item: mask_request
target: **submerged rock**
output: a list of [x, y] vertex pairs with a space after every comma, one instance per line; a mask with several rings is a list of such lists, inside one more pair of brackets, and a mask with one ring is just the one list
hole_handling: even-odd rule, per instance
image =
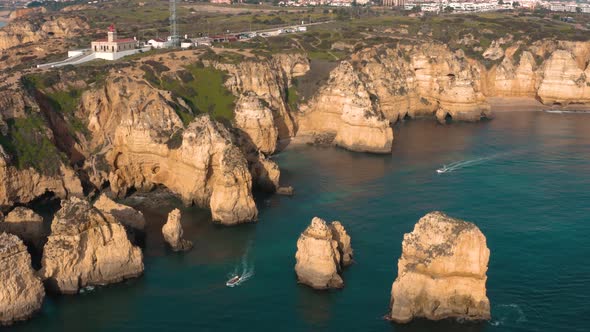
[[170, 246], [174, 251], [186, 251], [191, 249], [194, 244], [190, 241], [182, 238], [183, 236], [183, 231], [181, 223], [181, 213], [179, 209], [175, 209], [169, 213], [167, 221], [165, 225], [163, 226], [162, 231], [165, 240]]
[[124, 227], [118, 222], [106, 217], [97, 209], [84, 200], [72, 198], [62, 202], [62, 208], [56, 213], [51, 226], [51, 233], [45, 246], [42, 261], [41, 275], [53, 288], [62, 293], [77, 293], [80, 288], [90, 285], [101, 285], [118, 282], [128, 278], [136, 277], [142, 274], [144, 269], [142, 251], [137, 247], [132, 245], [128, 239]]
[[94, 204], [94, 207], [101, 211], [105, 217], [111, 222], [117, 222], [128, 227], [139, 230], [143, 230], [145, 226], [145, 219], [142, 213], [128, 206], [114, 202], [106, 194], [102, 194]]
[[404, 235], [402, 254], [398, 262], [398, 275], [392, 286], [390, 319], [400, 323], [406, 323], [417, 317], [438, 320], [446, 318], [458, 318], [470, 320], [490, 320], [490, 304], [486, 294], [486, 274], [490, 251], [486, 245], [486, 238], [474, 224], [450, 217], [440, 212], [431, 212], [419, 220], [412, 232]]
[[[342, 288], [345, 285], [340, 275], [342, 266], [351, 264], [352, 250], [350, 246], [350, 239], [342, 226], [339, 222], [333, 222], [330, 226], [322, 218], [314, 217], [310, 225], [300, 236], [297, 243], [296, 264], [295, 269], [299, 282], [316, 289]], [[347, 256], [344, 261], [343, 256]]]
[[5, 218], [3, 222], [0, 222], [0, 233], [2, 231], [16, 235], [25, 241], [39, 247], [42, 243], [42, 239], [44, 235], [43, 224], [43, 218], [30, 209], [23, 207], [15, 207]]
[[23, 242], [15, 235], [4, 233], [0, 233], [0, 285], [0, 325], [7, 325], [17, 321], [29, 318], [32, 314], [40, 309], [45, 295], [43, 286], [39, 278], [35, 276], [34, 271], [31, 265], [31, 258]]
[[291, 186], [282, 186], [278, 188], [276, 193], [280, 195], [289, 196], [293, 196], [294, 194], [294, 188]]

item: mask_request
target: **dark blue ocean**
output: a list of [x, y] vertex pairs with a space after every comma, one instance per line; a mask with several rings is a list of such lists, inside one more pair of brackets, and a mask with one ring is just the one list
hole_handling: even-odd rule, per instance
[[[194, 249], [187, 253], [172, 253], [164, 246], [160, 231], [168, 212], [179, 202], [153, 198], [130, 200], [144, 211], [149, 222], [144, 249], [146, 271], [144, 277], [108, 287], [97, 288], [80, 295], [47, 298], [41, 313], [29, 322], [12, 327], [12, 331], [434, 331], [590, 331], [590, 114], [551, 114], [540, 112], [499, 113], [496, 119], [475, 124], [457, 123], [444, 126], [429, 120], [408, 121], [395, 127], [395, 143], [392, 155], [379, 156], [348, 152], [341, 149], [304, 146], [293, 146], [273, 157], [281, 166], [283, 183], [295, 186], [296, 193], [293, 197], [257, 196], [260, 215], [258, 223], [227, 228], [211, 224], [209, 212], [193, 208], [183, 210], [184, 235], [195, 243]], [[485, 235], [491, 252], [487, 288], [492, 307], [492, 321], [483, 323], [435, 322], [418, 321], [407, 325], [395, 325], [381, 318], [388, 312], [391, 285], [396, 276], [403, 234], [410, 231], [421, 216], [435, 209], [477, 224]], [[314, 216], [341, 221], [352, 237], [356, 263], [344, 272], [345, 289], [339, 291], [317, 292], [297, 284], [294, 269], [297, 238]], [[227, 276], [235, 270], [252, 274], [251, 278], [235, 288], [225, 287]], [[435, 169], [451, 164], [452, 172], [438, 175]]]

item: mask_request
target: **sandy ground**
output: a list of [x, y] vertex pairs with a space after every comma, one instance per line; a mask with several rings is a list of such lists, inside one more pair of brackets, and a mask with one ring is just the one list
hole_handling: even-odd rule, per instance
[[522, 97], [513, 97], [509, 98], [505, 97], [490, 97], [486, 99], [490, 103], [492, 111], [497, 112], [529, 111], [541, 111], [546, 109], [565, 110], [582, 110], [586, 111], [590, 110], [590, 105], [584, 105], [574, 104], [566, 106], [556, 106], [544, 105], [534, 98]]

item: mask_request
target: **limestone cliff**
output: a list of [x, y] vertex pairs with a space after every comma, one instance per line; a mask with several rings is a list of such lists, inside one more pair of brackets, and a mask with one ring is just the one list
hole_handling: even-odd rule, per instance
[[225, 85], [231, 90], [233, 94], [239, 96], [248, 92], [252, 93], [260, 99], [265, 101], [268, 108], [272, 111], [274, 123], [277, 130], [279, 138], [286, 138], [294, 135], [295, 131], [295, 125], [287, 101], [286, 91], [291, 85], [292, 78], [305, 74], [309, 69], [309, 61], [303, 54], [280, 54], [275, 56], [269, 60], [243, 61], [236, 64], [228, 63], [213, 63], [212, 65], [229, 73], [229, 77]]
[[590, 103], [590, 66], [579, 67], [572, 52], [564, 50], [558, 50], [553, 52], [550, 58], [545, 62], [542, 80], [537, 93], [540, 100], [545, 104], [560, 103], [558, 104], [581, 103]]
[[297, 244], [296, 263], [295, 270], [297, 275], [298, 281], [311, 287], [317, 289], [342, 288], [344, 283], [340, 275], [342, 267], [350, 264], [352, 256], [352, 249], [350, 246], [350, 239], [342, 226], [339, 222], [334, 222], [330, 225], [320, 218], [314, 217], [311, 223], [298, 239]]
[[400, 120], [406, 115], [411, 117], [436, 114], [440, 121], [449, 114], [454, 120], [469, 121], [476, 121], [483, 117], [491, 116], [490, 109], [482, 92], [480, 67], [471, 62], [462, 52], [452, 52], [445, 46], [434, 43], [425, 43], [417, 45], [398, 45], [394, 47], [382, 46], [363, 50], [353, 56], [353, 60], [356, 66], [362, 73], [372, 93], [376, 96], [385, 115], [392, 121]]
[[0, 207], [6, 208], [18, 203], [27, 203], [44, 194], [48, 193], [52, 193], [61, 198], [65, 198], [72, 195], [77, 196], [81, 196], [83, 192], [80, 180], [70, 168], [63, 165], [60, 166], [59, 173], [54, 175], [47, 175], [41, 174], [32, 168], [20, 169], [11, 165], [9, 157], [0, 145]]
[[537, 72], [539, 68], [536, 63], [533, 54], [528, 51], [523, 51], [518, 61], [512, 57], [505, 57], [499, 65], [494, 67], [488, 72], [487, 95], [491, 96], [514, 97], [535, 97], [540, 77]]
[[276, 148], [278, 136], [278, 131], [274, 123], [274, 117], [272, 112], [269, 108], [265, 106], [265, 101], [260, 99], [254, 92], [247, 92], [240, 97], [234, 110], [235, 118], [235, 127], [243, 131], [246, 139], [245, 144], [252, 144], [254, 148], [264, 153], [269, 154], [273, 153]]
[[51, 227], [51, 233], [45, 245], [42, 260], [42, 267], [40, 274], [52, 289], [67, 294], [77, 293], [79, 289], [89, 285], [101, 285], [118, 282], [128, 278], [136, 277], [142, 274], [144, 269], [141, 249], [132, 245], [128, 239], [124, 227], [116, 221], [109, 220], [97, 209], [91, 206], [87, 201], [76, 198], [62, 201], [62, 208], [55, 214]]
[[37, 42], [47, 39], [71, 37], [75, 36], [89, 29], [88, 23], [83, 19], [79, 17], [72, 17], [58, 16], [56, 17], [42, 18], [40, 21], [36, 19], [26, 20], [27, 19], [13, 21], [4, 27], [0, 29], [0, 50], [4, 50], [12, 47], [21, 45], [26, 43]]
[[143, 213], [125, 205], [117, 203], [110, 199], [106, 194], [102, 194], [94, 203], [93, 206], [100, 211], [109, 222], [113, 223], [117, 222], [132, 229], [143, 230], [145, 226], [145, 220]]
[[35, 274], [31, 264], [31, 258], [24, 243], [17, 236], [6, 233], [0, 233], [0, 285], [0, 325], [8, 325], [16, 321], [28, 319], [32, 314], [40, 309], [45, 295], [45, 291], [40, 280]]
[[151, 87], [142, 80], [120, 76], [108, 80], [103, 89], [86, 93], [82, 98], [82, 106], [89, 117], [89, 128], [93, 134], [92, 146], [101, 147], [107, 151], [106, 159], [110, 167], [109, 182], [114, 193], [123, 196], [132, 188], [148, 191], [159, 185], [163, 185], [179, 195], [186, 204], [194, 204], [210, 208], [214, 220], [226, 224], [233, 224], [256, 219], [257, 212], [251, 192], [252, 181], [247, 162], [239, 148], [234, 145], [230, 132], [223, 126], [206, 115], [198, 116], [185, 128], [172, 105], [177, 105], [166, 92]]
[[486, 245], [486, 238], [474, 224], [449, 217], [441, 212], [432, 212], [420, 219], [411, 233], [405, 234], [402, 246], [402, 254], [398, 262], [398, 275], [392, 286], [391, 295], [391, 319], [404, 324], [418, 317], [436, 320], [447, 318], [458, 318], [472, 320], [490, 319], [490, 304], [486, 294], [486, 274], [490, 252]]
[[298, 135], [313, 135], [325, 133], [335, 134], [334, 143], [349, 150], [355, 151], [381, 153], [390, 153], [392, 148], [393, 130], [381, 112], [378, 103], [374, 102], [373, 97], [369, 92], [360, 77], [349, 62], [343, 61], [330, 75], [328, 83], [321, 89], [310, 103], [302, 107], [298, 120], [299, 126]]
[[44, 235], [43, 218], [30, 209], [23, 207], [15, 207], [4, 219], [4, 221], [0, 221], [0, 232], [7, 232], [16, 235], [24, 241], [35, 246], [40, 248], [41, 246]]

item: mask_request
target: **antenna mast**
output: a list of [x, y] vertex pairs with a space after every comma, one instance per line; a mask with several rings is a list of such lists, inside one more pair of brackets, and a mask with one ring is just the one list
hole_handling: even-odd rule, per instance
[[171, 35], [170, 37], [170, 41], [173, 47], [175, 47], [179, 46], [179, 37], [177, 28], [176, 15], [176, 0], [170, 0], [170, 31]]

